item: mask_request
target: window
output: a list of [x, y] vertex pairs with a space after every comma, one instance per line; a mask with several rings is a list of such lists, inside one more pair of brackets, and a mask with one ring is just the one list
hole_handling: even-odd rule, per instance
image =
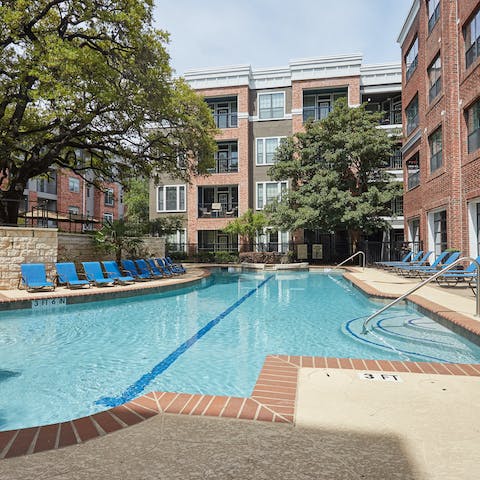
[[218, 144], [218, 149], [215, 155], [215, 168], [208, 170], [212, 173], [234, 173], [238, 172], [238, 151], [237, 142], [222, 142]]
[[433, 227], [432, 231], [433, 239], [433, 248], [435, 256], [437, 256], [443, 251], [447, 248], [447, 223], [446, 210], [441, 210], [443, 211], [434, 212], [432, 217], [433, 221]]
[[266, 206], [270, 204], [276, 199], [281, 200], [282, 194], [287, 191], [287, 181], [283, 182], [263, 182], [257, 183], [257, 210], [261, 210]]
[[433, 172], [442, 166], [442, 128], [440, 127], [429, 137], [430, 157], [430, 171]]
[[440, 15], [440, 0], [427, 0], [428, 20], [428, 29], [429, 33], [432, 31], [438, 20]]
[[79, 179], [71, 177], [69, 179], [69, 191], [71, 192], [78, 193], [80, 189], [80, 183]]
[[283, 231], [278, 231], [268, 228], [264, 228], [262, 232], [256, 235], [256, 240], [255, 251], [260, 252], [273, 252], [286, 253], [289, 249], [289, 232]]
[[407, 52], [405, 57], [406, 71], [406, 80], [408, 81], [413, 74], [417, 66], [418, 62], [418, 38], [417, 36]]
[[108, 206], [113, 206], [114, 204], [114, 193], [113, 189], [107, 189], [105, 192], [104, 200], [104, 204]]
[[408, 221], [407, 225], [408, 225], [409, 238], [412, 245], [411, 247], [414, 254], [418, 253], [420, 246], [420, 221], [417, 217], [417, 219], [413, 219]]
[[113, 214], [111, 213], [104, 213], [103, 215], [103, 219], [104, 223], [113, 223]]
[[186, 251], [186, 229], [180, 229], [173, 233], [166, 236], [166, 243], [168, 244], [168, 248], [169, 252], [175, 251], [179, 252]]
[[419, 159], [419, 155], [417, 152], [412, 158], [406, 161], [407, 173], [407, 186], [408, 190], [412, 189], [420, 184], [420, 178]]
[[79, 207], [75, 206], [69, 206], [68, 209], [68, 213], [74, 215], [78, 215], [79, 213]]
[[395, 216], [403, 216], [404, 211], [403, 210], [403, 196], [399, 196], [392, 199], [391, 203], [391, 207], [392, 213]]
[[278, 92], [276, 93], [264, 93], [258, 94], [259, 119], [276, 119], [284, 117], [285, 109], [285, 96], [284, 92]]
[[480, 11], [479, 9], [470, 22], [464, 27], [464, 31], [466, 64], [466, 68], [469, 68], [473, 63], [480, 55]]
[[440, 52], [427, 70], [427, 73], [429, 81], [429, 102], [431, 103], [439, 94], [442, 88], [441, 75], [441, 59]]
[[321, 91], [315, 92], [308, 91], [304, 93], [303, 102], [303, 121], [305, 122], [310, 119], [315, 121], [325, 119], [333, 108], [334, 103], [341, 98], [347, 98], [348, 94], [348, 89], [342, 89], [332, 92]]
[[186, 210], [185, 191], [185, 185], [175, 185], [173, 186], [159, 186], [157, 189], [157, 212], [177, 212]]
[[407, 135], [409, 135], [417, 128], [419, 123], [418, 112], [418, 93], [406, 108], [406, 120], [407, 124], [406, 127]]
[[480, 148], [480, 98], [466, 111], [467, 122], [468, 144], [468, 153], [471, 153]]
[[211, 99], [206, 100], [212, 111], [212, 112], [216, 126], [221, 129], [228, 128], [233, 128], [237, 127], [237, 100], [236, 96], [231, 98]]
[[275, 163], [274, 160], [275, 153], [281, 142], [283, 138], [281, 137], [272, 137], [268, 138], [257, 138], [256, 143], [256, 165], [271, 165]]

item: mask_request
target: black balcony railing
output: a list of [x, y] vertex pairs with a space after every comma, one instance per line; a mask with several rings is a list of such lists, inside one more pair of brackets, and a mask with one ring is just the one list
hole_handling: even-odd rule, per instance
[[408, 173], [407, 182], [407, 186], [409, 190], [414, 188], [420, 184], [420, 172], [419, 171], [412, 173]]
[[400, 105], [399, 107], [394, 108], [386, 111], [384, 115], [384, 117], [381, 121], [382, 126], [383, 125], [398, 125], [402, 124], [402, 113]]
[[213, 115], [216, 126], [220, 129], [231, 128], [236, 128], [238, 125], [238, 118], [237, 113], [218, 113]]
[[441, 78], [440, 76], [430, 88], [429, 91], [429, 102], [431, 103], [439, 94], [442, 88], [442, 83]]
[[217, 202], [213, 202], [209, 203], [198, 203], [198, 218], [233, 218], [238, 217], [238, 203], [234, 203], [232, 202], [225, 204]]
[[398, 170], [402, 169], [402, 155], [401, 151], [397, 150], [399, 151], [395, 151], [393, 155], [389, 158], [387, 162], [385, 163], [384, 168], [394, 169]]
[[471, 153], [480, 148], [480, 128], [478, 128], [468, 135], [468, 152]]
[[238, 172], [238, 157], [224, 157], [218, 158], [214, 159], [216, 164], [214, 168], [208, 169], [209, 173], [234, 173]]
[[406, 71], [406, 80], [408, 81], [410, 79], [417, 67], [418, 61], [418, 56], [416, 56], [408, 67]]
[[476, 59], [476, 58], [480, 56], [480, 37], [476, 39], [476, 40], [466, 51], [466, 68], [469, 68]]
[[332, 108], [329, 104], [329, 106], [319, 106], [303, 107], [303, 121], [305, 122], [310, 119], [315, 121], [325, 119], [332, 110]]

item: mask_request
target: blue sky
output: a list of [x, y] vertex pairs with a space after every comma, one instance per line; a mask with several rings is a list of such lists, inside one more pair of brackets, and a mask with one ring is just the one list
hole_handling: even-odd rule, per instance
[[411, 4], [411, 0], [295, 0], [288, 2], [272, 0], [155, 0], [155, 25], [171, 34], [168, 50], [171, 56], [171, 64], [180, 75], [188, 69], [244, 64], [251, 64], [254, 68], [288, 66], [288, 61], [294, 59], [354, 53], [364, 53], [364, 63], [369, 64], [400, 61], [400, 49], [396, 41]]

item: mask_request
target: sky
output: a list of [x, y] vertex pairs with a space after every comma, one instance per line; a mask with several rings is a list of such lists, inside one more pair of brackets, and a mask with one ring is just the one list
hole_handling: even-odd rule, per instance
[[412, 0], [267, 0], [155, 0], [154, 20], [155, 26], [170, 33], [170, 43], [168, 47], [172, 66], [180, 76], [190, 69], [248, 64], [255, 68], [288, 66], [289, 61], [306, 58], [363, 53], [364, 64], [400, 62], [400, 48], [396, 41], [410, 7]]

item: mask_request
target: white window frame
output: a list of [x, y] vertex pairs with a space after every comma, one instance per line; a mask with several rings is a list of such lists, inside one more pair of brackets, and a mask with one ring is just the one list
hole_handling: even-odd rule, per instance
[[[257, 117], [259, 121], [271, 121], [275, 120], [284, 119], [285, 118], [286, 110], [286, 98], [285, 91], [281, 90], [282, 91], [279, 91], [257, 92]], [[283, 96], [283, 115], [279, 117], [267, 118], [261, 118], [260, 113], [260, 97], [264, 95], [269, 95], [280, 94], [280, 92]]]
[[480, 231], [480, 225], [478, 225], [476, 221], [480, 222], [477, 218], [477, 205], [480, 206], [480, 198], [476, 198], [471, 200], [467, 203], [468, 219], [469, 251], [469, 255], [474, 258], [480, 255], [480, 233], [478, 234], [476, 233]]
[[[266, 181], [262, 182], [256, 182], [255, 188], [256, 206], [256, 210], [263, 210], [267, 206], [266, 201], [267, 200], [266, 193], [266, 184], [276, 184], [278, 192], [277, 198], [281, 199], [282, 189], [282, 184], [285, 184], [286, 187], [285, 190], [288, 191], [288, 181], [281, 181], [277, 182], [273, 181]], [[261, 184], [263, 185], [262, 200], [262, 205], [260, 208], [259, 205], [258, 186]]]
[[[436, 214], [440, 212], [445, 211], [447, 216], [447, 227], [448, 225], [448, 213], [446, 205], [427, 212], [427, 218], [428, 240], [428, 250], [434, 251], [433, 252], [435, 259], [440, 252], [436, 251], [435, 237], [434, 224], [434, 218]], [[448, 230], [447, 232], [447, 243], [448, 241]]]
[[[255, 140], [255, 158], [256, 166], [274, 165], [276, 163], [273, 161], [267, 163], [266, 158], [267, 160], [266, 144], [268, 143], [265, 141], [275, 139], [278, 141], [275, 151], [279, 148], [282, 140], [286, 138], [285, 136], [274, 136], [272, 137], [257, 137]], [[263, 145], [263, 153], [262, 155], [263, 163], [258, 163], [258, 141], [261, 140]]]
[[[187, 202], [187, 190], [185, 184], [180, 184], [178, 185], [161, 185], [157, 186], [156, 205], [156, 210], [158, 213], [181, 212], [186, 212]], [[172, 210], [166, 210], [166, 188], [176, 188], [177, 193], [176, 204], [176, 209]], [[179, 197], [180, 199], [179, 192], [180, 188], [184, 188], [184, 208], [182, 209], [179, 208]], [[161, 210], [159, 207], [159, 195], [160, 189], [163, 189], [163, 201], [164, 209]]]
[[104, 213], [103, 216], [103, 220], [104, 222], [108, 222], [112, 223], [114, 219], [114, 217], [113, 213]]
[[[167, 243], [172, 243], [177, 245], [181, 245], [183, 242], [183, 251], [186, 251], [187, 245], [187, 232], [186, 228], [181, 228], [183, 229], [176, 230], [175, 233], [168, 235], [166, 239]], [[181, 236], [182, 238], [181, 232], [183, 232], [183, 241], [182, 243]], [[170, 241], [173, 240], [175, 241]]]
[[[279, 253], [286, 253], [288, 250], [290, 239], [290, 232], [282, 230], [277, 230], [278, 236], [277, 247], [275, 251]], [[265, 227], [261, 234], [256, 233], [256, 251], [260, 251], [260, 245], [262, 244], [267, 245], [272, 243], [270, 240], [270, 234], [272, 233], [272, 229], [269, 227]], [[282, 249], [283, 245], [286, 245], [286, 249]]]
[[[75, 193], [79, 193], [80, 191], [80, 180], [74, 177], [69, 177], [69, 192]], [[72, 185], [77, 185], [75, 186], [77, 187], [73, 186], [73, 188], [72, 189]]]
[[[407, 229], [408, 239], [412, 244], [412, 251], [414, 254], [418, 253], [420, 242], [420, 229], [421, 227], [420, 222], [420, 218], [416, 217], [407, 220]], [[418, 229], [414, 229], [414, 222], [418, 222]]]
[[[109, 188], [105, 190], [104, 195], [104, 205], [107, 206], [114, 206], [114, 190], [113, 188]], [[106, 201], [109, 200], [108, 202]], [[111, 198], [111, 202], [110, 200]]]
[[68, 213], [74, 215], [79, 215], [80, 211], [80, 208], [78, 206], [72, 205], [68, 207]]

